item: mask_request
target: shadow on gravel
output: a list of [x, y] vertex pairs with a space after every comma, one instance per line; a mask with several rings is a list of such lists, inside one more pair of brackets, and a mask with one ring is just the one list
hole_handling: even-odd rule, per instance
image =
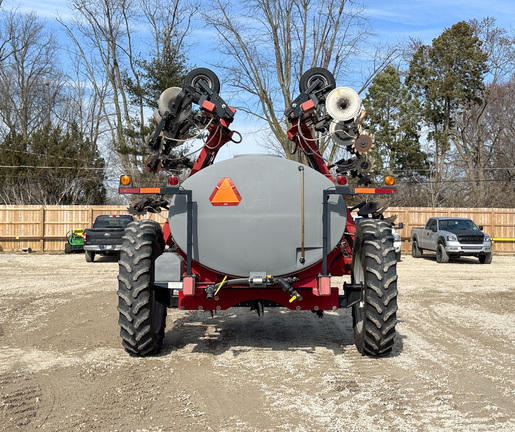
[[[325, 313], [323, 319], [308, 311], [296, 312], [270, 308], [260, 317], [246, 309], [222, 311], [212, 318], [208, 312], [189, 312], [184, 316], [175, 320], [171, 326], [169, 318], [163, 348], [160, 354], [164, 356], [193, 344], [192, 352], [219, 355], [230, 352], [236, 357], [241, 354], [256, 349], [279, 351], [301, 351], [314, 354], [317, 348], [325, 348], [333, 351], [334, 355], [340, 355], [349, 350], [355, 350], [351, 311], [347, 310]], [[405, 336], [397, 331], [394, 348], [387, 357], [394, 357], [402, 354]], [[173, 318], [174, 310], [168, 310], [169, 316]]]
[[92, 265], [93, 265], [97, 263], [99, 264], [108, 262], [111, 263], [115, 262], [117, 263], [119, 259], [119, 255], [104, 255], [106, 256], [100, 255], [95, 255], [93, 263], [88, 263]]
[[450, 258], [450, 259], [449, 263], [444, 264], [440, 263], [436, 263], [436, 257], [433, 253], [433, 255], [426, 254], [421, 257], [421, 258], [427, 261], [432, 261], [439, 265], [454, 264], [480, 264], [478, 258], [474, 257], [468, 257]]

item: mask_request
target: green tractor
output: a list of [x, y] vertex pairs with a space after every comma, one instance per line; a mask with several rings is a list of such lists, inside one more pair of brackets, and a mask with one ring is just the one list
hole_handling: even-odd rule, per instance
[[70, 253], [79, 251], [82, 252], [84, 251], [84, 236], [83, 238], [84, 230], [82, 229], [74, 229], [67, 232], [67, 242], [64, 249], [65, 254], [70, 254]]

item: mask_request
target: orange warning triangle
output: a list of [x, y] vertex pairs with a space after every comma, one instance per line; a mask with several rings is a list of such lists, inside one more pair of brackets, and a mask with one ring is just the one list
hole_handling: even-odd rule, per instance
[[217, 185], [214, 190], [209, 199], [213, 206], [237, 206], [242, 199], [231, 178], [222, 178]]

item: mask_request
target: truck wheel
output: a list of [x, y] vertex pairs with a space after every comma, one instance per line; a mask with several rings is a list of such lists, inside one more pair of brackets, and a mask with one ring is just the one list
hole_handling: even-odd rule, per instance
[[357, 227], [354, 245], [352, 267], [352, 283], [362, 283], [364, 287], [361, 301], [353, 305], [352, 309], [355, 343], [359, 353], [375, 356], [385, 355], [391, 351], [394, 343], [397, 305], [397, 275], [395, 253], [390, 224], [376, 219], [362, 220]]
[[418, 246], [418, 242], [416, 240], [412, 240], [412, 257], [417, 258], [421, 258], [423, 254], [422, 250], [420, 250]]
[[66, 243], [64, 249], [64, 253], [67, 254], [71, 254], [72, 250], [71, 245], [68, 243]]
[[436, 250], [436, 261], [439, 263], [448, 263], [449, 261], [449, 256], [445, 250], [444, 244], [439, 243]]
[[95, 253], [91, 251], [85, 251], [85, 256], [86, 262], [93, 262], [94, 260]]
[[138, 220], [127, 224], [120, 254], [119, 266], [118, 303], [120, 333], [125, 350], [133, 355], [143, 356], [158, 353], [162, 346], [166, 323], [167, 307], [156, 301], [153, 285], [154, 265], [156, 259], [164, 250], [164, 239], [160, 224], [150, 220]]
[[479, 255], [479, 262], [482, 264], [491, 264], [492, 260], [492, 253], [488, 253], [484, 255]]

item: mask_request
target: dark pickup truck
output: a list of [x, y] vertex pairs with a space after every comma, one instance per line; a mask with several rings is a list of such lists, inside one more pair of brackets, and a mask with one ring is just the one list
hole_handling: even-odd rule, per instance
[[109, 255], [118, 254], [122, 245], [122, 238], [124, 234], [125, 228], [128, 224], [134, 220], [133, 216], [127, 215], [101, 215], [96, 218], [92, 228], [89, 228], [84, 231], [84, 249], [87, 262], [93, 262], [96, 254], [105, 255]]

